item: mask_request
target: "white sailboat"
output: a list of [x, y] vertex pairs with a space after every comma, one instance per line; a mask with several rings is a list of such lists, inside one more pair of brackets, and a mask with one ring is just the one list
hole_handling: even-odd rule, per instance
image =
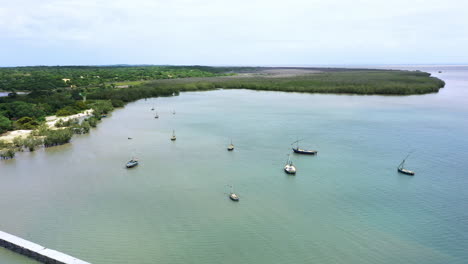
[[238, 199], [240, 199], [238, 195], [234, 193], [233, 188], [233, 186], [231, 185], [229, 185], [230, 189], [229, 197], [232, 201], [236, 201], [236, 202], [240, 200]]
[[234, 146], [232, 142], [232, 140], [231, 138], [231, 143], [228, 145], [227, 150], [230, 151], [234, 150]]
[[284, 167], [284, 171], [288, 174], [295, 174], [296, 172], [296, 168], [293, 164], [290, 158], [290, 154], [288, 154], [288, 160], [285, 166]]

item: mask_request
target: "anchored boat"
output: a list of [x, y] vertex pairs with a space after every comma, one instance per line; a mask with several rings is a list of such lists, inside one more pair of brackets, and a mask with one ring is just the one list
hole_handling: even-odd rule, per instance
[[294, 142], [290, 145], [297, 144], [295, 145], [297, 146], [292, 148], [295, 154], [296, 153], [301, 154], [316, 155], [317, 153], [317, 151], [315, 150], [306, 150], [302, 149], [298, 146], [298, 142], [302, 140], [298, 140]]
[[173, 130], [173, 134], [171, 138], [172, 141], [175, 141], [176, 139], [175, 130]]
[[400, 164], [397, 169], [398, 169], [398, 172], [408, 175], [412, 175], [411, 176], [415, 175], [415, 172], [404, 168], [404, 165], [406, 160], [409, 156], [411, 154], [408, 154], [408, 155]]
[[231, 140], [231, 143], [230, 144], [227, 148], [228, 151], [230, 151], [234, 150], [234, 146], [232, 142], [232, 138]]
[[284, 171], [288, 174], [296, 174], [296, 167], [295, 167], [290, 159], [290, 155], [288, 153], [288, 160], [285, 166], [284, 167]]
[[128, 168], [132, 168], [138, 165], [138, 160], [134, 158], [131, 159], [131, 160], [127, 162], [126, 167]]
[[234, 193], [231, 193], [229, 197], [230, 197], [231, 200], [235, 201], [239, 201], [239, 196]]
[[229, 196], [229, 197], [232, 201], [236, 201], [236, 202], [240, 200], [238, 199], [240, 199], [238, 195], [233, 192], [233, 186], [231, 185], [229, 185], [231, 189]]

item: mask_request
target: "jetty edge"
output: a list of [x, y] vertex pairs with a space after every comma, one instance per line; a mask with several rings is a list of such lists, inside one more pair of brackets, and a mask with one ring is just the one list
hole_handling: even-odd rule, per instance
[[56, 251], [26, 240], [5, 232], [0, 231], [0, 246], [15, 252], [33, 259], [43, 263], [64, 264], [92, 264], [63, 253]]

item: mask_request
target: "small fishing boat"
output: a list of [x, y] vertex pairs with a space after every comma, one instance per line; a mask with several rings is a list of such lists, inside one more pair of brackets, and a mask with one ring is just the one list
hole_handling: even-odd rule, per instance
[[104, 114], [100, 116], [102, 117], [103, 118], [107, 117], [108, 116]]
[[234, 150], [234, 146], [232, 142], [232, 139], [230, 145], [228, 145], [227, 150], [230, 151]]
[[127, 162], [126, 167], [128, 168], [132, 168], [138, 165], [138, 160], [134, 158], [131, 159], [131, 160]]
[[298, 140], [294, 142], [290, 145], [297, 144], [295, 145], [297, 146], [292, 148], [294, 152], [294, 153], [303, 154], [312, 155], [316, 155], [317, 153], [317, 151], [315, 150], [306, 150], [302, 149], [298, 146], [298, 142], [302, 140]]
[[438, 73], [442, 73], [442, 71], [438, 71]]
[[159, 118], [159, 114], [158, 116], [157, 112], [154, 118], [157, 119]]
[[288, 153], [288, 160], [285, 166], [284, 167], [284, 171], [288, 174], [296, 174], [296, 167], [295, 167], [290, 159], [290, 155]]
[[233, 192], [233, 186], [229, 185], [231, 189], [230, 191], [229, 198], [233, 201], [234, 201], [238, 202], [240, 198], [239, 197], [238, 195]]
[[175, 141], [176, 139], [175, 131], [173, 129], [173, 134], [171, 138], [172, 141]]
[[174, 109], [172, 113], [174, 116], [176, 113]]
[[155, 109], [154, 104], [153, 107], [151, 109], [153, 112]]
[[129, 137], [127, 138], [130, 140], [133, 138]]
[[415, 174], [415, 172], [404, 168], [404, 165], [406, 160], [409, 156], [411, 154], [408, 154], [408, 155], [400, 164], [397, 169], [398, 171], [399, 172], [407, 175], [414, 176]]

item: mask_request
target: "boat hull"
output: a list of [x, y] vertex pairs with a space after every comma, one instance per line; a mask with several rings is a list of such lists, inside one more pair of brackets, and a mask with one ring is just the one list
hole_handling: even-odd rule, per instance
[[239, 197], [237, 196], [230, 195], [229, 198], [233, 201], [238, 202], [239, 201]]
[[137, 163], [127, 163], [126, 166], [128, 168], [132, 168], [137, 166], [139, 164]]
[[296, 153], [301, 154], [312, 155], [316, 155], [317, 153], [317, 151], [313, 150], [304, 150], [296, 148], [292, 148], [295, 154]]
[[400, 173], [408, 175], [413, 176], [416, 174], [412, 171], [407, 170], [405, 169], [401, 169], [399, 168], [397, 169], [399, 173]]
[[285, 166], [284, 171], [288, 174], [290, 174], [295, 175], [296, 173], [296, 169], [289, 166]]

